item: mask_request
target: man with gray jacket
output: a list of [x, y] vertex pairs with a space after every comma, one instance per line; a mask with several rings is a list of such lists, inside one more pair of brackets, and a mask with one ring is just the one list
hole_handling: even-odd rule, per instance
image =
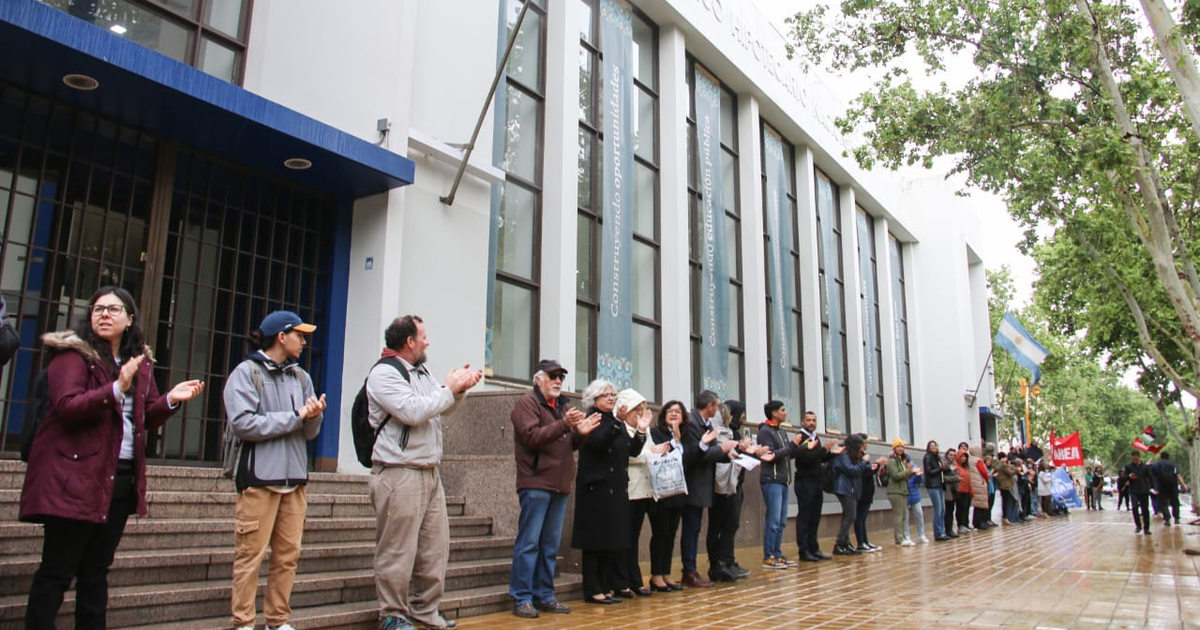
[[369, 484], [370, 494], [376, 513], [376, 549], [374, 566], [381, 630], [443, 629], [457, 626], [439, 612], [449, 551], [449, 525], [444, 492], [438, 467], [443, 455], [443, 417], [453, 413], [464, 399], [466, 391], [479, 382], [483, 372], [469, 370], [469, 365], [450, 371], [441, 387], [425, 368], [428, 340], [422, 319], [412, 314], [395, 319], [385, 331], [385, 347], [366, 381], [370, 425], [378, 432], [372, 456], [373, 465]]
[[236, 504], [235, 545], [232, 584], [232, 619], [236, 630], [254, 630], [256, 619], [255, 601], [259, 569], [269, 542], [271, 549], [267, 586], [264, 595], [264, 611], [268, 630], [294, 630], [288, 622], [291, 612], [289, 600], [298, 561], [305, 516], [308, 461], [306, 441], [317, 437], [326, 405], [324, 393], [317, 398], [310, 376], [296, 363], [315, 327], [304, 322], [292, 311], [276, 311], [267, 315], [249, 338], [260, 348], [246, 357], [228, 377], [223, 393], [228, 428], [243, 442], [233, 475], [239, 494]]

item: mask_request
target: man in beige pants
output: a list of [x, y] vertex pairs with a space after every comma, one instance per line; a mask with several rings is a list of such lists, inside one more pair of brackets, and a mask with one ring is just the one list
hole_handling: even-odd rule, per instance
[[449, 551], [449, 528], [443, 487], [438, 469], [443, 453], [442, 417], [453, 412], [465, 397], [465, 392], [481, 380], [482, 371], [470, 371], [468, 366], [450, 371], [441, 387], [425, 368], [428, 340], [422, 318], [410, 315], [395, 319], [385, 332], [385, 347], [377, 364], [370, 370], [366, 383], [370, 423], [378, 432], [372, 456], [373, 464], [369, 488], [377, 519], [377, 545], [374, 564], [381, 630], [452, 629], [457, 625], [439, 612]]

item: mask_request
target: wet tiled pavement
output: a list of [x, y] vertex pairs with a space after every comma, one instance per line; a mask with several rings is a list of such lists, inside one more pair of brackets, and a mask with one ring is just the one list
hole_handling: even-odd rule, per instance
[[[1200, 556], [1184, 555], [1183, 548], [1200, 549], [1200, 527], [1186, 524], [1195, 517], [1187, 514], [1183, 526], [1167, 528], [1155, 518], [1152, 536], [1135, 534], [1130, 514], [1109, 509], [1100, 513], [1074, 509], [1070, 516], [1046, 519], [969, 534], [953, 541], [900, 548], [886, 543], [883, 551], [782, 570], [760, 570], [760, 550], [740, 549], [738, 562], [753, 571], [751, 576], [734, 584], [662, 594], [604, 607], [571, 601], [572, 613], [525, 620], [504, 612], [461, 620], [461, 630], [526, 630], [593, 629], [597, 630], [804, 629], [834, 630], [904, 628], [931, 630], [936, 628], [1200, 630]], [[784, 553], [794, 557], [795, 546], [785, 544]], [[823, 549], [829, 550], [832, 542], [824, 539]], [[875, 534], [876, 544], [886, 537]]]

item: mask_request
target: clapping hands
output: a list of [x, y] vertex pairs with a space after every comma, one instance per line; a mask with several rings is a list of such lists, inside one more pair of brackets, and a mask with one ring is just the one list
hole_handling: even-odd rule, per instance
[[307, 419], [314, 418], [322, 413], [326, 408], [326, 398], [324, 393], [319, 397], [311, 396], [307, 399], [302, 407], [296, 411], [297, 415], [302, 419]]
[[483, 378], [482, 370], [470, 371], [470, 364], [464, 364], [463, 368], [456, 368], [448, 373], [445, 380], [445, 385], [452, 393], [457, 395], [466, 391], [477, 384]]

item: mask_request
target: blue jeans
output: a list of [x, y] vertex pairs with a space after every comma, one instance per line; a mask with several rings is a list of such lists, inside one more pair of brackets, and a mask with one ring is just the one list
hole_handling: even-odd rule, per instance
[[945, 528], [945, 500], [944, 489], [940, 488], [929, 488], [928, 492], [933, 508], [933, 521], [935, 538], [945, 537], [946, 533]]
[[1002, 506], [1003, 518], [1011, 523], [1019, 522], [1019, 504], [1010, 491], [1002, 491]]
[[568, 495], [533, 489], [518, 489], [520, 513], [516, 538], [514, 545], [509, 593], [517, 604], [554, 600], [554, 587], [555, 561], [561, 539]]
[[779, 557], [783, 555], [781, 550], [782, 536], [787, 520], [787, 484], [770, 482], [761, 484], [765, 506], [765, 518], [763, 542], [764, 558]]
[[680, 550], [682, 569], [685, 573], [695, 571], [698, 551], [698, 538], [703, 518], [704, 508], [692, 505], [684, 505], [682, 515], [682, 532], [680, 540]]

